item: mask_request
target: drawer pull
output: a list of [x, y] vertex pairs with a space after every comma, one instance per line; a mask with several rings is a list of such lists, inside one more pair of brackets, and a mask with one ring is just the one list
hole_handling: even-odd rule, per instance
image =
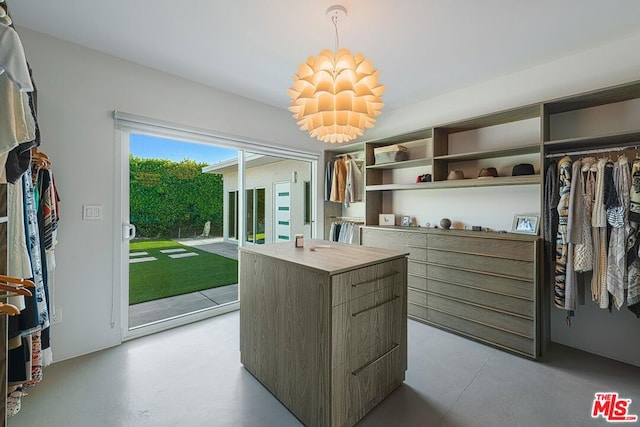
[[394, 346], [390, 349], [377, 358], [367, 363], [351, 373], [354, 376], [356, 376], [361, 372], [370, 366], [378, 362], [389, 354], [400, 346], [398, 345], [400, 344], [394, 343]]
[[354, 284], [350, 285], [354, 288], [380, 280], [393, 276], [400, 273], [399, 271], [394, 271], [392, 272], [387, 274], [376, 278], [361, 282]]
[[375, 309], [393, 301], [401, 297], [396, 295], [390, 299], [381, 303], [377, 304], [373, 306], [360, 311], [352, 314], [352, 317], [356, 317], [368, 311]]

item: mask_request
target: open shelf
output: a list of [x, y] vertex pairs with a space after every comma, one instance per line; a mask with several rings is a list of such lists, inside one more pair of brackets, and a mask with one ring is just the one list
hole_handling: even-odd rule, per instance
[[537, 153], [540, 151], [540, 144], [532, 144], [531, 145], [495, 150], [472, 152], [439, 156], [435, 157], [434, 160], [458, 161], [471, 160], [475, 160], [492, 158], [512, 156]]
[[543, 143], [548, 152], [558, 152], [569, 149], [575, 150], [576, 148], [585, 149], [612, 146], [623, 144], [630, 144], [637, 142], [640, 146], [640, 130], [634, 130], [636, 131], [609, 134], [600, 136], [582, 137], [547, 141]]
[[416, 159], [399, 162], [393, 162], [366, 166], [367, 169], [382, 169], [380, 170], [397, 169], [410, 168], [415, 167], [428, 166], [432, 164], [432, 158], [422, 158], [420, 159]]
[[544, 103], [544, 109], [547, 114], [555, 114], [582, 109], [640, 98], [640, 80], [635, 82], [627, 83], [599, 90], [592, 91], [578, 95], [571, 96], [549, 101]]
[[479, 179], [468, 179], [440, 181], [425, 183], [393, 184], [371, 185], [366, 186], [366, 191], [381, 191], [404, 190], [420, 190], [437, 189], [458, 188], [483, 187], [496, 186], [540, 184], [541, 180], [541, 175], [527, 175], [525, 176], [514, 176]]
[[436, 132], [449, 134], [503, 124], [539, 117], [541, 113], [540, 103], [525, 106], [486, 115], [435, 127]]

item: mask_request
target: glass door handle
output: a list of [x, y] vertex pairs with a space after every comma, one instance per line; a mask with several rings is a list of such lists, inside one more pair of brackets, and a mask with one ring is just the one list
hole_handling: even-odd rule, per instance
[[132, 224], [131, 224], [127, 222], [123, 223], [123, 240], [131, 240], [135, 238], [136, 234], [136, 227]]

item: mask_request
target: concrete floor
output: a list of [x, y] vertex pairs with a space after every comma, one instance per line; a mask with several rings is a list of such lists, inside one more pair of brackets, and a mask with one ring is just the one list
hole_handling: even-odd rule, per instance
[[[93, 426], [299, 426], [299, 421], [249, 373], [240, 365], [239, 342], [239, 312], [234, 312], [178, 328], [126, 342], [120, 346], [55, 364], [45, 369], [43, 382], [36, 386], [22, 402], [22, 410], [8, 421], [9, 427], [62, 426], [68, 427]], [[621, 397], [632, 399], [631, 413], [640, 415], [640, 368], [627, 365], [559, 345], [553, 345], [545, 362], [530, 361], [413, 321], [408, 321], [409, 356], [406, 382], [361, 421], [360, 426], [408, 426], [476, 427], [527, 426], [608, 426], [603, 418], [593, 419], [590, 415], [595, 392], [618, 392]]]

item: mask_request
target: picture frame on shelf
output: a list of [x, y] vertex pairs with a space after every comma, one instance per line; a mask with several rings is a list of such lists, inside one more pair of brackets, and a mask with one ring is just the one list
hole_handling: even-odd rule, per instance
[[402, 219], [402, 225], [403, 227], [407, 227], [411, 226], [411, 217], [409, 216], [403, 216]]
[[514, 233], [526, 234], [533, 235], [537, 235], [539, 230], [539, 215], [531, 214], [515, 214], [513, 220], [511, 232]]

